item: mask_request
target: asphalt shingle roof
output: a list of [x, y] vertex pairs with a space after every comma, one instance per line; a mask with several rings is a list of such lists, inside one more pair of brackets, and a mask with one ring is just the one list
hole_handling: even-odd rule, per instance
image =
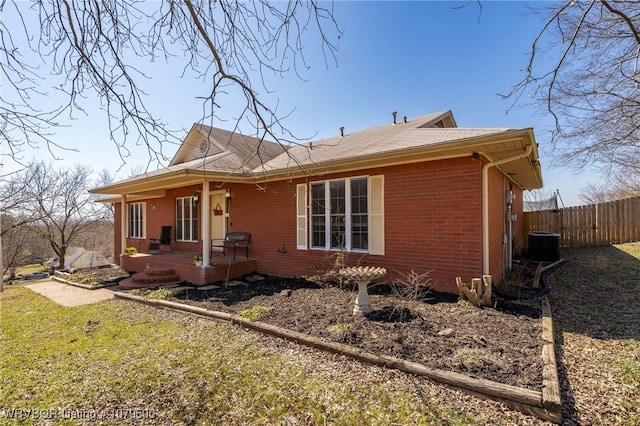
[[[483, 144], [484, 153], [491, 161], [521, 152], [521, 143], [511, 141], [522, 136], [514, 135], [529, 132], [534, 137], [530, 129], [486, 128], [457, 128], [451, 111], [443, 111], [399, 121], [330, 137], [303, 144], [287, 146], [234, 132], [199, 124], [194, 125], [168, 167], [157, 170], [92, 191], [96, 193], [118, 193], [126, 188], [135, 192], [155, 188], [165, 188], [169, 185], [177, 186], [194, 180], [197, 173], [223, 174], [244, 179], [270, 174], [277, 175], [305, 167], [309, 170], [316, 166], [327, 166], [328, 171], [333, 163], [338, 167], [365, 163], [369, 166], [393, 158], [409, 158], [426, 160], [433, 155], [471, 155], [478, 143], [495, 140], [496, 144]], [[538, 165], [532, 167], [531, 162], [537, 162], [537, 152], [532, 157], [510, 163], [511, 173], [525, 172], [519, 179], [526, 188], [542, 184]], [[167, 176], [175, 176], [170, 182]]]
[[275, 170], [290, 167], [294, 164], [303, 165], [317, 164], [388, 153], [461, 140], [501, 133], [510, 129], [498, 128], [437, 128], [433, 127], [425, 128], [420, 127], [424, 122], [424, 116], [404, 123], [385, 125], [359, 131], [349, 134], [324, 139], [308, 144], [296, 146], [266, 163], [259, 169]]

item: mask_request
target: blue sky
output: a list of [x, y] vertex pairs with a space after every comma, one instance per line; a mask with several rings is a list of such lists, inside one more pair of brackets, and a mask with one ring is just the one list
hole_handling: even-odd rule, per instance
[[[283, 78], [276, 76], [268, 82], [272, 100], [279, 99], [279, 109], [282, 113], [293, 111], [284, 123], [298, 136], [319, 138], [337, 134], [341, 125], [349, 132], [390, 122], [392, 111], [398, 111], [398, 115], [412, 117], [451, 108], [459, 127], [533, 127], [540, 147], [546, 193], [559, 189], [565, 205], [582, 204], [576, 194], [589, 183], [597, 183], [597, 177], [586, 172], [577, 177], [571, 170], [551, 169], [548, 155], [550, 118], [537, 110], [526, 97], [507, 113], [512, 101], [500, 97], [522, 78], [532, 41], [541, 28], [542, 20], [528, 11], [531, 2], [482, 1], [482, 11], [474, 2], [460, 8], [466, 1], [414, 1], [410, 2], [354, 1], [336, 1], [335, 15], [344, 34], [339, 43], [337, 66], [331, 61], [327, 66], [312, 39], [304, 52], [312, 68], [303, 71], [304, 82], [291, 73]], [[188, 75], [181, 79], [182, 63], [172, 62], [167, 64], [155, 63], [146, 68], [152, 79], [146, 83], [151, 106], [174, 129], [188, 129], [201, 118], [202, 104], [196, 97], [207, 93], [208, 86]], [[89, 100], [85, 105], [89, 116], [78, 115], [70, 127], [57, 131], [54, 140], [79, 152], [56, 152], [63, 160], [60, 167], [75, 163], [86, 164], [98, 171], [105, 168], [115, 173], [122, 162], [108, 135], [105, 115]], [[126, 178], [134, 166], [146, 164], [148, 158], [143, 149], [136, 149], [117, 174], [117, 178]], [[231, 111], [242, 99], [229, 95], [220, 106]], [[43, 148], [30, 152], [38, 159], [51, 160], [49, 152]], [[171, 157], [178, 146], [166, 146], [166, 154]], [[223, 128], [231, 128], [231, 121], [213, 124]]]

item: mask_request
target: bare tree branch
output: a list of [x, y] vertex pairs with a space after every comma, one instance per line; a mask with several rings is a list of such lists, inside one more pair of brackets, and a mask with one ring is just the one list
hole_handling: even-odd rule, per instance
[[[578, 170], [592, 165], [611, 178], [620, 173], [640, 174], [637, 159], [640, 153], [640, 77], [638, 66], [640, 51], [640, 2], [624, 0], [567, 1], [542, 9], [548, 18], [532, 44], [525, 76], [505, 97], [511, 97], [515, 103], [531, 90], [533, 99], [544, 104], [546, 110], [555, 119], [555, 130], [552, 134], [552, 145], [547, 149], [554, 158], [554, 165], [571, 167]], [[548, 66], [549, 53], [554, 58]]]
[[[274, 2], [261, 0], [251, 2], [195, 0], [151, 2], [133, 2], [126, 0], [94, 0], [26, 3], [6, 0], [0, 2], [0, 14], [11, 7], [20, 23], [0, 21], [0, 71], [12, 90], [0, 93], [0, 115], [4, 119], [0, 128], [0, 143], [7, 146], [9, 157], [18, 161], [23, 153], [44, 143], [52, 152], [62, 147], [54, 141], [52, 133], [64, 120], [86, 113], [87, 98], [98, 96], [109, 127], [109, 135], [123, 162], [127, 161], [132, 143], [145, 145], [151, 163], [168, 161], [164, 145], [168, 142], [178, 143], [180, 139], [152, 109], [145, 88], [155, 76], [143, 70], [144, 61], [178, 63], [182, 70], [181, 77], [195, 77], [209, 83], [209, 91], [201, 96], [203, 103], [202, 116], [193, 120], [219, 121], [224, 115], [217, 101], [220, 96], [237, 91], [243, 94], [246, 104], [236, 117], [238, 130], [251, 123], [258, 137], [267, 137], [285, 144], [297, 142], [283, 121], [290, 113], [280, 114], [267, 86], [271, 76], [293, 73], [300, 78], [309, 66], [304, 55], [307, 40], [315, 40], [324, 54], [325, 64], [336, 58], [337, 45], [331, 41], [342, 36], [331, 9], [320, 6], [317, 1]], [[52, 98], [60, 101], [53, 106], [49, 106]], [[55, 83], [48, 86], [48, 78], [54, 78]]]

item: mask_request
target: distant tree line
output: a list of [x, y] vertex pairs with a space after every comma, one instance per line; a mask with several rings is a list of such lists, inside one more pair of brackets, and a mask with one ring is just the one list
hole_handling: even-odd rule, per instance
[[42, 162], [33, 162], [20, 172], [12, 175], [0, 185], [0, 202], [3, 274], [10, 268], [32, 263], [39, 263], [55, 256], [59, 258], [60, 264], [64, 265], [66, 254], [69, 247], [78, 246], [97, 251], [108, 257], [113, 254], [113, 227], [111, 205], [94, 202], [96, 197], [88, 192], [91, 187], [108, 183], [109, 174], [104, 171], [97, 181], [90, 180], [92, 170], [85, 166], [76, 166], [64, 169], [55, 169], [49, 164]]

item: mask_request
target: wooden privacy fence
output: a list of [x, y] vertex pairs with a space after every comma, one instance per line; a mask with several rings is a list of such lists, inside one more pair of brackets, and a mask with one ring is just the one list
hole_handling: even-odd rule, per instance
[[569, 248], [578, 247], [610, 245], [636, 241], [640, 241], [640, 197], [635, 197], [604, 203], [565, 208], [558, 210], [537, 211], [524, 213], [524, 224], [527, 235], [532, 232], [552, 232], [560, 235], [560, 246]]

